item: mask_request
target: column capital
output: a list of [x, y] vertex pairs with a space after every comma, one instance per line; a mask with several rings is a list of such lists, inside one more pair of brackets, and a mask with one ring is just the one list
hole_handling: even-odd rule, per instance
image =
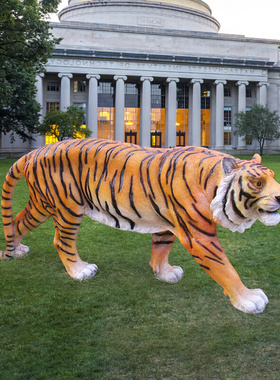
[[94, 78], [95, 79], [100, 80], [100, 75], [96, 74], [87, 74], [86, 77], [88, 79]]
[[270, 85], [270, 83], [262, 81], [261, 80], [258, 84], [257, 82], [257, 86], [260, 87], [265, 86], [269, 87]]
[[222, 84], [225, 85], [227, 84], [227, 81], [225, 80], [219, 79], [214, 81], [214, 85]]
[[36, 74], [36, 77], [44, 78], [45, 77], [45, 73], [40, 73]]
[[58, 78], [61, 78], [66, 77], [70, 79], [74, 78], [73, 77], [73, 74], [67, 73], [59, 73], [58, 76]]
[[177, 83], [179, 82], [179, 78], [173, 77], [169, 77], [166, 79], [166, 83], [169, 83], [173, 81]]
[[142, 76], [141, 78], [140, 76], [140, 81], [143, 82], [147, 80], [151, 82], [155, 79], [152, 77], [146, 76]]
[[73, 78], [73, 74], [69, 73], [59, 73], [58, 76], [60, 78], [65, 77], [69, 77], [67, 78], [71, 79]]
[[196, 79], [193, 79], [189, 82], [192, 84], [198, 83], [203, 84], [204, 82], [204, 80], [199, 78], [194, 78]]
[[112, 78], [117, 81], [117, 80], [122, 79], [120, 80], [126, 81], [127, 80], [127, 76], [123, 75], [116, 75]]
[[239, 81], [235, 83], [237, 84], [235, 85], [239, 86], [243, 85], [248, 86], [249, 84], [249, 82], [247, 81]]

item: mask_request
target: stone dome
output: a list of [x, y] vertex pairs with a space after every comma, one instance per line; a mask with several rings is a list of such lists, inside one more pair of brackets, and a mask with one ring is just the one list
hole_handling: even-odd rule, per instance
[[59, 18], [61, 22], [73, 21], [78, 22], [131, 27], [150, 27], [162, 29], [186, 31], [213, 32], [218, 32], [220, 27], [219, 23], [212, 15], [211, 9], [205, 2], [198, 0], [102, 0], [69, 0], [69, 5], [59, 13]]

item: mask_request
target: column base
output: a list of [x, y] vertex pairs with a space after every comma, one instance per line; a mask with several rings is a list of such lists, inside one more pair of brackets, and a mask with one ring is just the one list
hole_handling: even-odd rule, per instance
[[224, 150], [225, 149], [224, 145], [220, 145], [222, 146], [215, 146], [213, 149], [220, 151], [218, 150]]

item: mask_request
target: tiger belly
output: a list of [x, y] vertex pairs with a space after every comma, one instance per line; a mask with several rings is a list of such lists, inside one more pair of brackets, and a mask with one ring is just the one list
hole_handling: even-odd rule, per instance
[[156, 233], [170, 229], [170, 224], [166, 223], [155, 215], [147, 217], [137, 218], [137, 221], [131, 219], [127, 220], [117, 215], [112, 214], [105, 211], [98, 211], [90, 209], [87, 205], [85, 208], [85, 215], [89, 216], [93, 220], [94, 220], [111, 227], [126, 231], [132, 231], [140, 233]]

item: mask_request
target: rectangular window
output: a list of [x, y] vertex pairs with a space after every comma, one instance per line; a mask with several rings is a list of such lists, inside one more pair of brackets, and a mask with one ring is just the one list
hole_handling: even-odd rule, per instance
[[246, 98], [252, 98], [252, 89], [250, 88], [246, 88]]
[[176, 124], [176, 146], [183, 146], [188, 144], [188, 134], [189, 102], [189, 87], [187, 83], [178, 83], [177, 88], [177, 101]]
[[135, 83], [125, 83], [125, 112], [124, 116], [125, 128], [125, 141], [137, 144], [139, 144], [140, 130], [140, 92], [139, 85]]
[[74, 81], [74, 93], [82, 93], [86, 92], [86, 81], [79, 80], [77, 81], [78, 80]]
[[98, 138], [114, 139], [115, 110], [115, 93], [113, 84], [110, 82], [100, 82], [98, 88]]
[[60, 108], [60, 103], [56, 102], [47, 102], [46, 105], [46, 111], [47, 113], [53, 111], [58, 111]]
[[231, 107], [225, 107], [224, 110], [224, 145], [231, 145], [231, 118], [232, 114]]
[[164, 84], [154, 84], [154, 82], [151, 86], [151, 146], [154, 147], [164, 146], [165, 143], [164, 138], [165, 138], [164, 134], [165, 128], [165, 92], [166, 88]]
[[224, 90], [224, 97], [231, 97], [231, 89], [229, 87], [225, 87]]
[[47, 91], [58, 92], [59, 92], [59, 81], [47, 81]]

